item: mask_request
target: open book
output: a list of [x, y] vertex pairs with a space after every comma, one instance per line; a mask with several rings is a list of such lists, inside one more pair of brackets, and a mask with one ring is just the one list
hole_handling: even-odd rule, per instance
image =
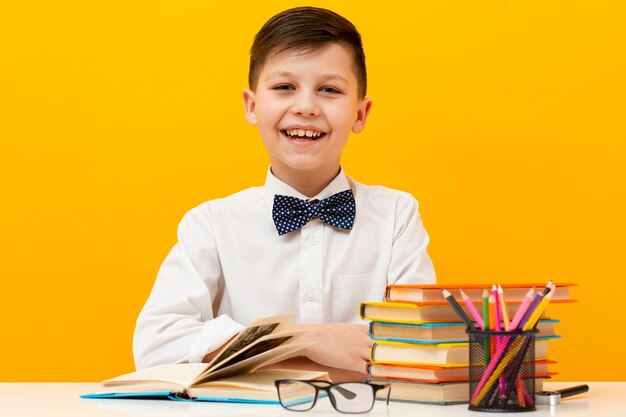
[[327, 372], [291, 370], [264, 370], [253, 372], [260, 367], [306, 347], [308, 344], [295, 342], [304, 333], [300, 331], [284, 331], [284, 327], [292, 320], [293, 315], [271, 317], [255, 321], [244, 329], [226, 345], [224, 349], [208, 363], [191, 363], [162, 365], [144, 369], [103, 381], [101, 389], [94, 393], [83, 395], [84, 398], [165, 398], [185, 400], [239, 402], [272, 403], [279, 403], [274, 381], [278, 379], [328, 379]]

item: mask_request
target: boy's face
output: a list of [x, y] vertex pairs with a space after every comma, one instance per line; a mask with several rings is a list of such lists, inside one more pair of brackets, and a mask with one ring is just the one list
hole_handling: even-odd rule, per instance
[[261, 70], [255, 91], [244, 90], [244, 100], [246, 108], [246, 117], [249, 123], [258, 127], [261, 138], [269, 153], [273, 173], [282, 180], [287, 182], [296, 175], [307, 174], [323, 177], [338, 172], [341, 154], [351, 131], [358, 133], [363, 130], [371, 105], [371, 99], [359, 99], [357, 79], [352, 67], [353, 58], [349, 50], [337, 43], [332, 43], [319, 50], [304, 55], [299, 51], [286, 51], [267, 61]]

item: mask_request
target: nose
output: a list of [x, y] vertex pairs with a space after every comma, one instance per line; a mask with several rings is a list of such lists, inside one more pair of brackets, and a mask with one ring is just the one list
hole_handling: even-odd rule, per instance
[[319, 115], [320, 110], [319, 105], [316, 98], [314, 93], [301, 91], [300, 93], [294, 97], [295, 100], [292, 109], [295, 114], [301, 116], [315, 116]]

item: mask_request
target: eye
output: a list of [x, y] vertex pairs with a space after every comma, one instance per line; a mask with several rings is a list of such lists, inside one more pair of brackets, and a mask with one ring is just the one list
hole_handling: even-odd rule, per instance
[[331, 86], [325, 86], [320, 88], [320, 91], [326, 93], [337, 94], [341, 94], [342, 92], [336, 88]]
[[280, 91], [286, 91], [293, 90], [294, 88], [294, 86], [289, 84], [279, 84], [272, 87], [273, 90]]

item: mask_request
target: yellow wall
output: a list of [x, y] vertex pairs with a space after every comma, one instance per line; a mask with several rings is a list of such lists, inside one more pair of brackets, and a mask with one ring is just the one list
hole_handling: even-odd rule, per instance
[[[205, 201], [263, 182], [268, 162], [255, 130], [245, 123], [240, 92], [246, 86], [248, 50], [254, 33], [270, 15], [300, 2], [122, 1], [76, 1], [5, 1], [0, 8], [0, 381], [94, 381], [132, 370], [131, 341], [135, 318], [148, 294], [161, 261], [175, 242], [176, 225], [186, 210]], [[441, 282], [575, 281], [577, 304], [551, 308], [562, 321], [557, 330], [565, 337], [550, 346], [562, 381], [626, 380], [626, 363], [623, 359], [625, 278], [626, 194], [624, 190], [626, 163], [624, 17], [623, 2], [595, 0], [426, 0], [414, 2], [375, 1], [318, 1], [313, 4], [330, 7], [352, 20], [362, 32], [368, 60], [373, 111], [366, 132], [351, 139], [343, 160], [348, 173], [360, 181], [408, 190], [421, 201], [421, 212], [432, 239], [430, 251]]]

